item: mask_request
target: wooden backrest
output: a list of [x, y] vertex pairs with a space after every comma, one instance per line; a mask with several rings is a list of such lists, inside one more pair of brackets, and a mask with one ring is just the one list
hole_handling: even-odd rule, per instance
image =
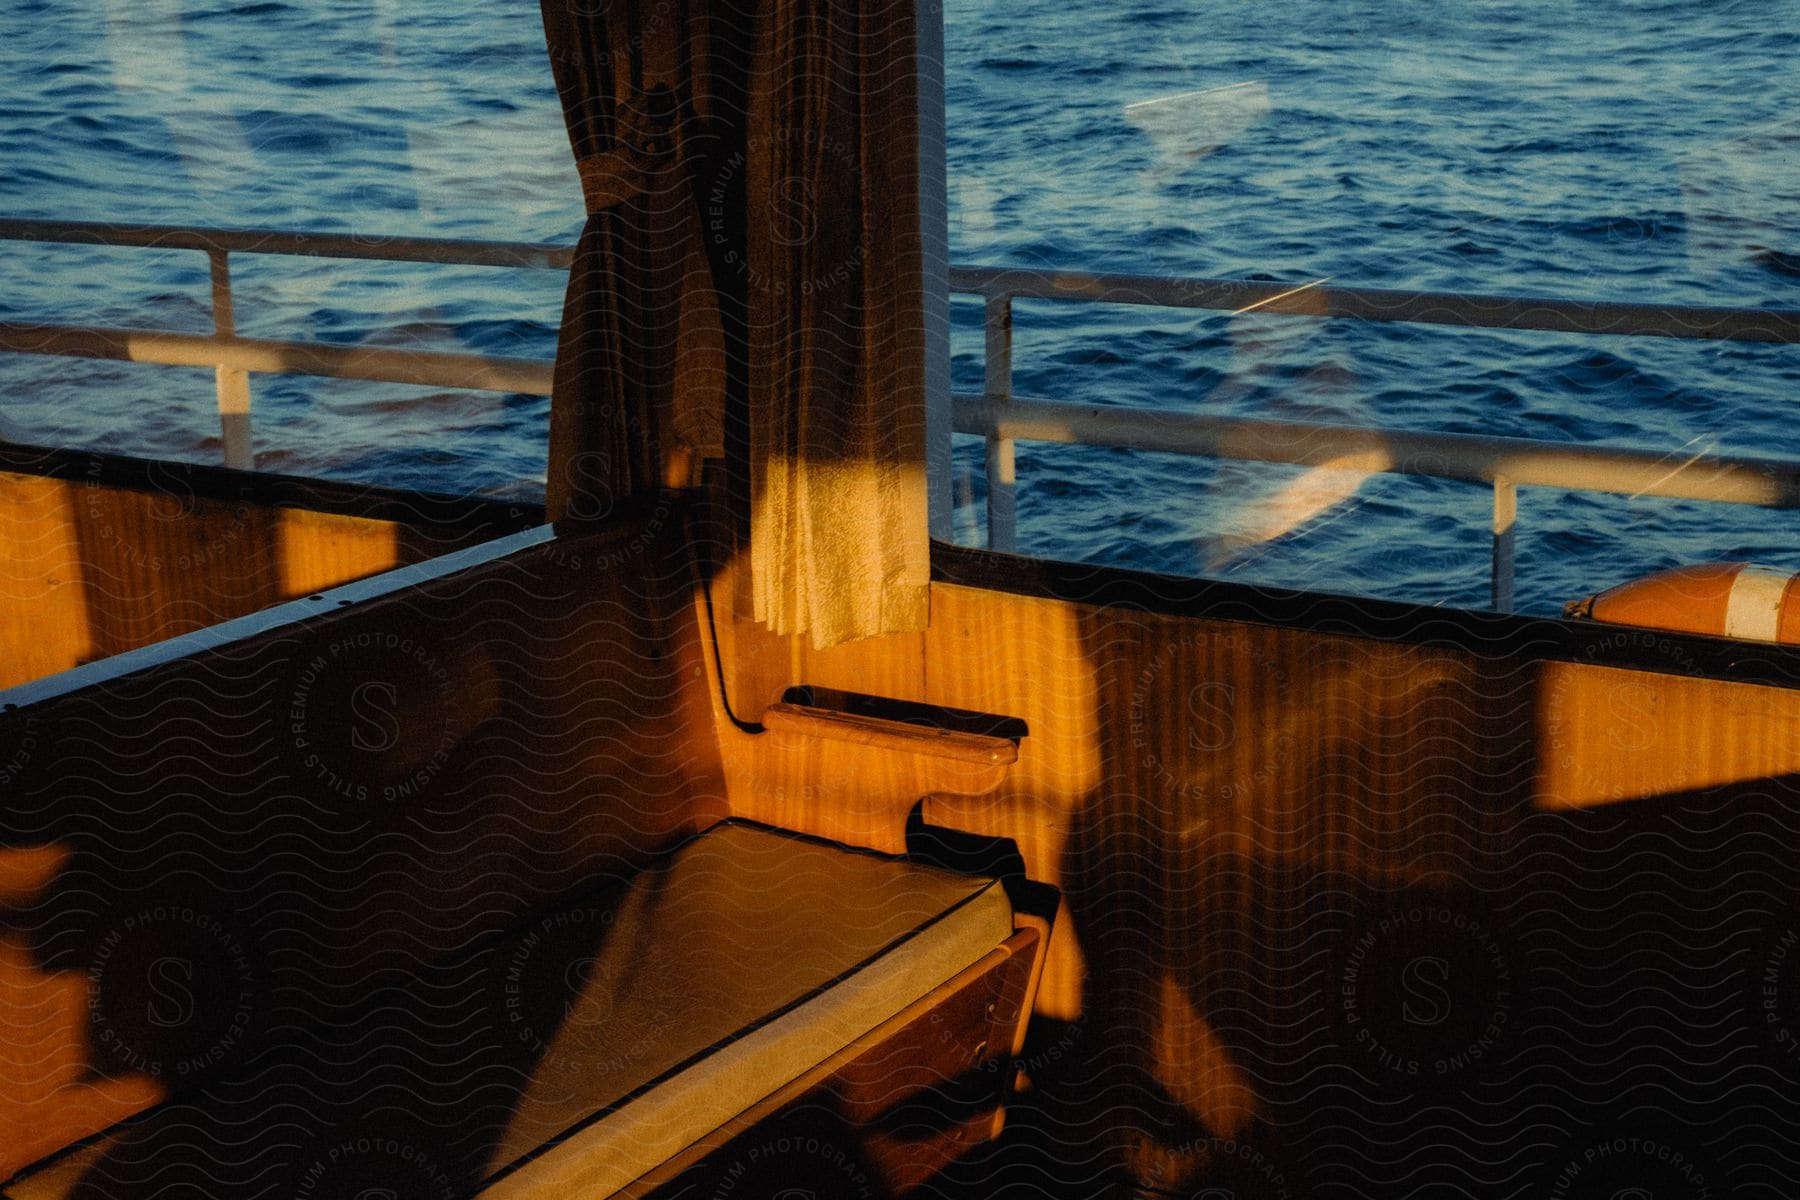
[[60, 450], [0, 446], [0, 689], [210, 626], [336, 585], [474, 545], [540, 522], [541, 506], [403, 495], [386, 489]]
[[631, 866], [724, 803], [710, 724], [686, 710], [697, 661], [685, 565], [663, 520], [578, 539], [533, 533], [372, 580], [6, 693], [15, 704], [0, 716], [0, 903], [6, 907], [0, 959], [0, 1176], [181, 1088], [244, 1064], [260, 1048], [319, 1034], [379, 987], [449, 957], [532, 909]]

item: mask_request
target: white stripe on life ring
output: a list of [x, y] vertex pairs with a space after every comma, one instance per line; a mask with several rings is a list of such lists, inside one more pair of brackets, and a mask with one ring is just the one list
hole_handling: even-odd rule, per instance
[[1783, 598], [1793, 573], [1748, 564], [1739, 571], [1729, 594], [1723, 632], [1726, 637], [1772, 642], [1776, 642]]

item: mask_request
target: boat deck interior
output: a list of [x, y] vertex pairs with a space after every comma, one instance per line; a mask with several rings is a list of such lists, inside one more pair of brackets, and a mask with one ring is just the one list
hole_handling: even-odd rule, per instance
[[[561, 1050], [603, 1074], [617, 1043], [580, 1040], [594, 1025], [675, 1056], [710, 1045], [706, 991], [687, 988], [669, 1011], [620, 1015], [623, 997], [658, 994], [617, 957], [653, 945], [652, 958], [754, 945], [703, 923], [614, 943], [614, 904], [597, 894], [725, 831], [772, 829], [925, 865], [947, 879], [1003, 878], [1018, 896], [877, 1020], [824, 1039], [767, 1092], [638, 1179], [639, 1194], [706, 1195], [764, 1139], [791, 1151], [759, 1165], [811, 1177], [846, 1169], [873, 1194], [1170, 1194], [1227, 1181], [1305, 1195], [1306, 1166], [1341, 1153], [1333, 1137], [1392, 1147], [1394, 1171], [1410, 1170], [1409, 1138], [1470, 1147], [1545, 1119], [1518, 1104], [1583, 1100], [1582, 1136], [1727, 1129], [1740, 1073], [1794, 1088], [1785, 1024], [1708, 1033], [1741, 1007], [1756, 1011], [1797, 909], [1792, 849], [1800, 707], [1777, 646], [1279, 594], [937, 548], [930, 627], [822, 651], [737, 615], [703, 495], [605, 524], [500, 530], [536, 515], [333, 496], [335, 513], [264, 478], [106, 462], [106, 483], [53, 454], [8, 476], [9, 529], [61, 508], [73, 532], [11, 547], [10, 605], [27, 621], [48, 599], [137, 633], [90, 662], [94, 634], [40, 650], [72, 671], [17, 683], [2, 715], [7, 784], [4, 958], [11, 1017], [5, 1195], [149, 1194], [118, 1187], [177, 1129], [241, 1147], [244, 1121], [291, 1151], [383, 1129], [425, 1182], [453, 1195], [487, 1182], [521, 1138], [562, 1146], [590, 1125], [565, 1114], [532, 1122]], [[185, 495], [180, 545], [237, 545], [210, 570], [117, 572], [80, 537]], [[1684, 1129], [1639, 1127], [1604, 1065], [1680, 1085]], [[609, 914], [556, 937], [550, 995], [519, 999], [519, 950], [556, 913]], [[239, 616], [248, 561], [306, 564], [294, 597]], [[908, 907], [808, 902], [787, 868], [769, 868], [817, 934]], [[1457, 1016], [1418, 1028], [1407, 1006], [1436, 999]], [[471, 1030], [497, 1037], [493, 1059], [470, 1065]], [[1002, 1080], [1023, 1087], [990, 1141]], [[393, 1187], [393, 1161], [343, 1164]], [[1738, 1149], [1783, 1146], [1764, 1126]]]
[[[908, 0], [707, 1], [662, 22], [647, 3], [545, 3], [546, 34], [588, 202], [558, 347], [545, 505], [460, 499], [66, 450], [0, 448], [0, 1196], [35, 1197], [623, 1197], [1784, 1196], [1800, 1137], [1800, 648], [1660, 630], [1251, 587], [958, 548], [942, 542], [947, 375], [941, 151], [931, 160], [934, 9]], [[800, 203], [808, 237], [784, 237], [775, 203]]]

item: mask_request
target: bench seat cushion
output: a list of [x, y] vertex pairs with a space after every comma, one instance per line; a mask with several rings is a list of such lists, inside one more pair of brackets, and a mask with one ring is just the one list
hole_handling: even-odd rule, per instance
[[1012, 910], [998, 884], [730, 820], [714, 827], [629, 881], [532, 920], [441, 978], [370, 1004], [370, 1035], [363, 1031], [200, 1098], [165, 1106], [7, 1184], [7, 1200], [190, 1195], [249, 1197], [353, 1195], [526, 1197], [605, 1196], [668, 1159], [844, 1047], [992, 950], [1012, 933]]

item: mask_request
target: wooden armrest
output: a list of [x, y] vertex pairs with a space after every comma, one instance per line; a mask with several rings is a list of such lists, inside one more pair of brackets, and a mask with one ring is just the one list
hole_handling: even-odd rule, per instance
[[768, 708], [762, 721], [766, 729], [863, 745], [871, 748], [931, 755], [980, 765], [1006, 765], [1016, 762], [1019, 748], [1012, 739], [931, 727], [899, 721], [779, 701]]

